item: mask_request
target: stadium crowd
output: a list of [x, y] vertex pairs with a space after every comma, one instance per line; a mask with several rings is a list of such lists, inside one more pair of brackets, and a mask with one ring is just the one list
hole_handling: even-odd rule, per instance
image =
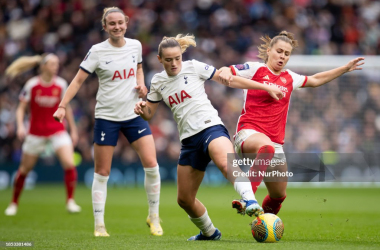
[[[184, 60], [190, 57], [218, 67], [249, 61], [257, 61], [259, 38], [266, 33], [272, 37], [285, 29], [295, 34], [300, 46], [292, 54], [317, 55], [380, 55], [380, 2], [375, 0], [283, 0], [279, 1], [249, 0], [234, 0], [230, 1], [216, 0], [112, 0], [59, 0], [55, 1], [41, 0], [0, 0], [0, 72], [4, 72], [6, 68], [12, 61], [21, 56], [52, 52], [57, 54], [61, 62], [60, 75], [70, 83], [90, 46], [106, 39], [106, 34], [102, 29], [100, 21], [105, 6], [119, 6], [131, 18], [126, 36], [140, 40], [143, 46], [143, 65], [147, 87], [153, 75], [163, 70], [156, 57], [157, 47], [163, 36], [172, 36], [179, 33], [190, 33], [196, 36], [197, 46], [184, 54]], [[289, 114], [284, 149], [289, 152], [313, 152], [334, 151], [347, 153], [356, 152], [380, 152], [380, 86], [378, 82], [354, 74], [344, 76], [320, 88], [294, 91]], [[20, 161], [21, 143], [16, 137], [15, 113], [18, 102], [18, 96], [23, 85], [35, 72], [30, 72], [11, 80], [0, 73], [0, 161]], [[71, 104], [73, 108], [80, 137], [76, 150], [80, 152], [85, 160], [92, 161], [92, 151], [95, 98], [98, 84], [95, 74], [86, 81]], [[167, 157], [174, 160], [178, 158], [180, 147], [177, 128], [167, 107], [161, 104], [157, 113], [150, 123], [159, 158]], [[241, 90], [231, 89], [216, 83], [207, 82], [206, 90], [212, 103], [218, 110], [232, 137], [242, 106], [243, 94]], [[130, 163], [139, 159], [124, 137], [120, 137], [114, 155]], [[313, 74], [313, 72], [297, 72], [304, 74]]]

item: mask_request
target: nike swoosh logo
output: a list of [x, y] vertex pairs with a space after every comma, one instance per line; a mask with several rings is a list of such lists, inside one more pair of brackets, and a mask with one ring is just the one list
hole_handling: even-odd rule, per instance
[[112, 62], [113, 61], [110, 61], [108, 62], [105, 63], [108, 64]]
[[147, 128], [140, 130], [138, 130], [138, 134], [139, 134], [145, 131]]
[[211, 136], [212, 135], [210, 135], [205, 142], [207, 143], [209, 139]]
[[166, 88], [166, 86], [162, 88], [161, 87], [161, 91]]

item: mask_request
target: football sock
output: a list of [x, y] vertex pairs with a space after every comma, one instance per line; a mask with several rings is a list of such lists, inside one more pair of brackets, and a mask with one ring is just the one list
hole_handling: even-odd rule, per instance
[[18, 171], [15, 178], [14, 183], [13, 197], [12, 202], [18, 204], [19, 197], [23, 189], [24, 183], [27, 175], [22, 174], [19, 169]]
[[74, 167], [65, 170], [64, 176], [64, 180], [66, 188], [67, 196], [67, 200], [72, 199], [73, 199], [73, 196], [76, 185], [77, 179], [77, 169]]
[[95, 226], [98, 225], [104, 225], [104, 215], [105, 205], [107, 194], [107, 182], [109, 178], [109, 176], [103, 176], [96, 173], [94, 173], [94, 178], [92, 188], [92, 196], [93, 210], [95, 221]]
[[280, 210], [282, 206], [282, 202], [285, 200], [286, 196], [279, 198], [271, 198], [268, 194], [264, 199], [262, 205], [263, 208], [265, 213], [270, 213], [277, 214]]
[[[275, 151], [274, 147], [270, 145], [265, 145], [260, 148], [255, 159], [254, 163], [251, 167], [250, 171], [256, 173], [255, 176], [250, 177], [251, 184], [253, 193], [256, 193], [258, 187], [261, 183], [264, 177], [264, 174], [267, 168], [270, 164], [270, 162], [274, 155]], [[261, 174], [258, 173], [260, 172]]]
[[234, 182], [234, 187], [236, 191], [240, 195], [242, 199], [247, 201], [250, 200], [256, 200], [254, 193], [253, 193], [251, 185], [248, 178], [242, 179], [244, 178], [239, 178], [239, 180]]
[[207, 209], [204, 214], [201, 217], [197, 218], [191, 218], [189, 215], [190, 220], [199, 228], [202, 233], [202, 235], [209, 237], [213, 235], [216, 229], [213, 224], [209, 216], [208, 217]]
[[149, 215], [155, 214], [159, 215], [159, 207], [160, 193], [161, 181], [159, 169], [158, 165], [152, 168], [144, 168], [145, 176], [144, 184], [147, 196], [149, 207]]

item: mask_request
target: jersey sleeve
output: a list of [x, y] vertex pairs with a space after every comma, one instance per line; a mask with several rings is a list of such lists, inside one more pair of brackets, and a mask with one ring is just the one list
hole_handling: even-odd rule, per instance
[[22, 101], [29, 102], [31, 98], [31, 93], [32, 85], [33, 85], [29, 79], [21, 91], [19, 95], [19, 100]]
[[91, 74], [95, 71], [99, 64], [99, 60], [98, 55], [96, 50], [92, 47], [80, 65], [80, 68], [89, 74]]
[[160, 93], [157, 80], [153, 77], [151, 82], [150, 89], [147, 95], [147, 99], [149, 102], [156, 103], [160, 102], [163, 99], [161, 93]]
[[298, 89], [304, 87], [307, 81], [307, 76], [301, 75], [300, 75], [289, 70], [288, 69], [288, 73], [292, 76], [293, 82], [293, 90]]
[[248, 79], [252, 79], [252, 78], [255, 74], [258, 68], [261, 66], [260, 63], [256, 62], [247, 62], [243, 64], [241, 64], [231, 65], [230, 68], [232, 72], [233, 75], [242, 77]]
[[215, 67], [208, 65], [202, 62], [200, 62], [196, 60], [192, 60], [192, 62], [196, 72], [201, 79], [206, 80], [210, 80], [214, 75], [216, 71]]

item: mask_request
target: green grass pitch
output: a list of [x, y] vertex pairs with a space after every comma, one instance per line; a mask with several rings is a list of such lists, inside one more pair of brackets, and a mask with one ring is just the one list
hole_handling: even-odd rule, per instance
[[[279, 215], [285, 226], [284, 238], [278, 243], [266, 244], [256, 242], [252, 237], [249, 224], [253, 218], [238, 215], [231, 207], [231, 200], [238, 198], [232, 186], [210, 187], [201, 186], [198, 197], [206, 206], [214, 225], [222, 231], [222, 241], [208, 242], [186, 242], [187, 238], [198, 233], [198, 229], [192, 224], [185, 213], [176, 203], [176, 186], [167, 184], [162, 186], [160, 212], [165, 236], [159, 237], [150, 236], [145, 220], [147, 215], [147, 207], [146, 196], [143, 188], [108, 188], [105, 222], [111, 238], [94, 238], [93, 233], [93, 220], [90, 190], [80, 185], [76, 193], [77, 203], [82, 206], [82, 213], [73, 215], [67, 213], [64, 206], [65, 194], [63, 185], [38, 185], [36, 189], [23, 192], [18, 213], [16, 217], [6, 217], [3, 212], [8, 204], [11, 194], [11, 189], [0, 191], [0, 241], [33, 241], [36, 249], [149, 249], [278, 249], [380, 249], [380, 188], [288, 188], [288, 196]], [[260, 188], [257, 193], [258, 199], [261, 202], [267, 190]]]

